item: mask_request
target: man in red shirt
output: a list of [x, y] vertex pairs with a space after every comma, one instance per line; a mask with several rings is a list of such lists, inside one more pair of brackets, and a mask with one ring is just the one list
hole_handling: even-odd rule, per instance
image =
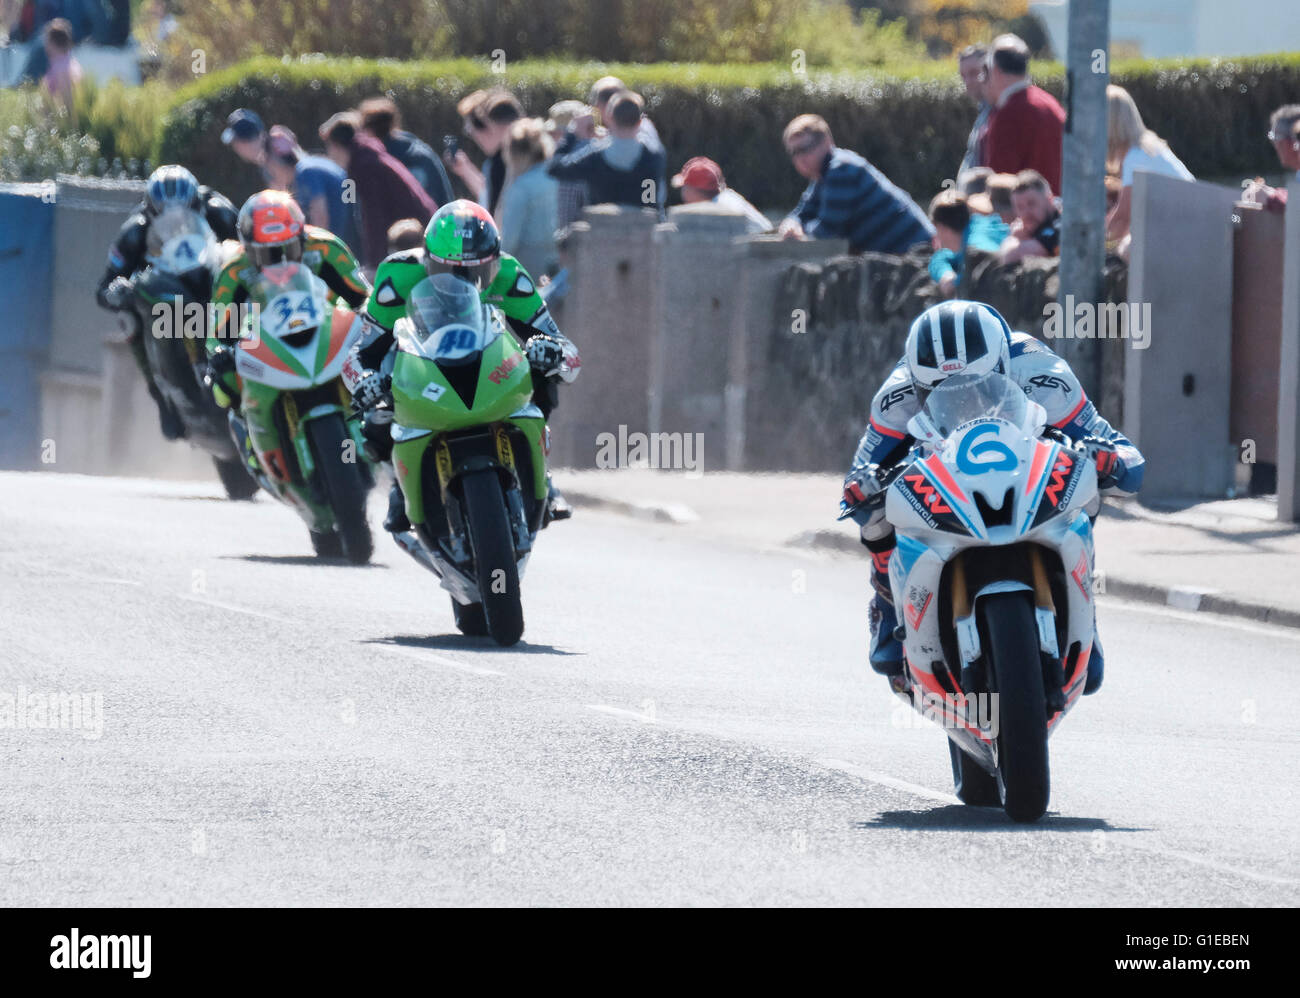
[[1005, 34], [996, 38], [988, 54], [985, 89], [987, 98], [993, 107], [984, 141], [985, 164], [998, 173], [1018, 174], [1025, 169], [1035, 170], [1045, 178], [1054, 194], [1059, 194], [1061, 185], [1062, 147], [1065, 112], [1059, 103], [1047, 92], [1031, 84], [1028, 78], [1029, 51], [1026, 43], [1015, 34]]

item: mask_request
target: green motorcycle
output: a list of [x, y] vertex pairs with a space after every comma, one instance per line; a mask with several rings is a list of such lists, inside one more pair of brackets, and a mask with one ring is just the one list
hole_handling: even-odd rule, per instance
[[449, 274], [425, 278], [411, 290], [406, 316], [397, 322], [391, 372], [393, 464], [412, 530], [393, 535], [402, 548], [439, 577], [451, 596], [456, 625], [467, 635], [489, 635], [503, 647], [517, 643], [524, 629], [520, 579], [547, 508], [547, 430], [541, 410], [532, 402], [533, 382], [527, 358], [498, 309], [481, 303], [477, 289]]
[[366, 517], [366, 497], [375, 480], [364, 450], [359, 421], [352, 416], [350, 398], [340, 375], [349, 350], [361, 330], [361, 319], [347, 307], [334, 304], [327, 285], [305, 265], [288, 262], [264, 268], [249, 284], [249, 302], [235, 359], [235, 369], [241, 380], [241, 409], [249, 445], [258, 458], [253, 473], [266, 492], [294, 508], [307, 524], [317, 556], [344, 557], [355, 565], [369, 562], [374, 544]]

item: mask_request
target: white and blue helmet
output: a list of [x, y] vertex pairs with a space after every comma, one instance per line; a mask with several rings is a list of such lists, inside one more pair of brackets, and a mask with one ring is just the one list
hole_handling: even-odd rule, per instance
[[198, 193], [198, 182], [190, 171], [179, 165], [172, 164], [162, 166], [153, 171], [146, 184], [146, 200], [154, 213], [158, 214], [168, 207], [192, 207]]
[[1009, 370], [1011, 329], [995, 308], [981, 302], [954, 300], [940, 303], [927, 309], [916, 318], [909, 330], [905, 354], [914, 389], [921, 399], [948, 377], [958, 374], [982, 375], [990, 371], [1006, 374]]

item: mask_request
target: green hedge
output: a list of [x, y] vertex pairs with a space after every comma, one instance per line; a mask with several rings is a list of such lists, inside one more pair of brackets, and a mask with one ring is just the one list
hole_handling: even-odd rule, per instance
[[[260, 58], [212, 75], [177, 92], [159, 130], [154, 160], [186, 162], [204, 180], [240, 199], [258, 186], [259, 176], [221, 145], [219, 137], [227, 113], [239, 106], [255, 108], [267, 122], [289, 125], [308, 149], [316, 146], [316, 127], [331, 114], [380, 92], [389, 92], [401, 106], [407, 127], [439, 149], [441, 134], [460, 134], [455, 101], [471, 89], [502, 83], [517, 93], [531, 113], [543, 115], [554, 100], [584, 95], [595, 78], [613, 72], [642, 93], [667, 148], [671, 172], [692, 155], [709, 155], [721, 164], [730, 184], [762, 207], [792, 206], [803, 185], [783, 155], [779, 131], [796, 114], [812, 110], [827, 117], [839, 144], [860, 152], [920, 200], [928, 199], [954, 171], [961, 158], [973, 113], [952, 67], [944, 63], [920, 63], [912, 76], [813, 72], [797, 77], [785, 66], [693, 65], [671, 64], [617, 66], [550, 62], [512, 63], [504, 76], [494, 76], [484, 61], [402, 62], [350, 60], [291, 62]], [[1198, 177], [1232, 178], [1277, 171], [1276, 158], [1266, 138], [1268, 115], [1275, 106], [1300, 99], [1300, 53], [1238, 60], [1117, 63], [1113, 79], [1130, 90], [1147, 120]], [[1060, 98], [1064, 79], [1059, 65], [1041, 66], [1035, 80]]]

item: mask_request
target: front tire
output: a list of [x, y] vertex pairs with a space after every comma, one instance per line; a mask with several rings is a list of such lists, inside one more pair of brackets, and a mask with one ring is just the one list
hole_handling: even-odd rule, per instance
[[341, 540], [343, 556], [353, 564], [366, 564], [373, 554], [373, 539], [366, 517], [367, 485], [354, 447], [352, 461], [344, 461], [344, 443], [352, 441], [342, 416], [336, 414], [312, 420], [305, 427], [326, 497], [335, 518], [336, 529]]
[[1001, 802], [1008, 816], [1018, 822], [1034, 822], [1046, 812], [1050, 794], [1047, 712], [1036, 625], [1029, 593], [1021, 591], [988, 595], [980, 603], [991, 691], [997, 693], [998, 738], [998, 768], [997, 783]]
[[520, 589], [512, 533], [499, 480], [495, 471], [487, 470], [469, 474], [461, 480], [464, 502], [480, 595], [488, 631], [497, 644], [508, 646], [515, 644], [522, 636], [524, 625]]
[[259, 490], [259, 486], [240, 459], [223, 459], [214, 457], [213, 462], [224, 489], [229, 499], [237, 501], [251, 500]]

